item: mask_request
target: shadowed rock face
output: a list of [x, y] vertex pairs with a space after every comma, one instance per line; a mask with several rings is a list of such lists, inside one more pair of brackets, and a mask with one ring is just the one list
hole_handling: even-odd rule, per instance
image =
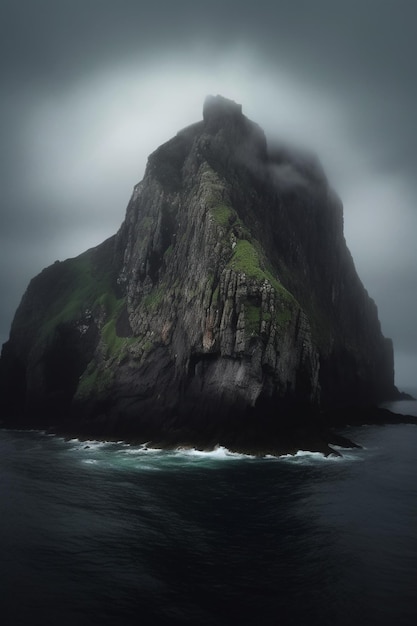
[[261, 425], [265, 419], [281, 426], [316, 413], [312, 409], [343, 404], [375, 402], [394, 395], [392, 345], [382, 336], [376, 307], [359, 280], [344, 239], [342, 207], [315, 158], [278, 147], [268, 149], [263, 131], [242, 114], [241, 106], [219, 96], [207, 97], [202, 121], [186, 128], [150, 155], [144, 179], [134, 189], [123, 224], [114, 237], [74, 259], [52, 265], [31, 281], [18, 309], [0, 363], [3, 418], [23, 418], [37, 425], [63, 424], [99, 434], [158, 436], [168, 432], [209, 434], [216, 429], [239, 429], [239, 420]]

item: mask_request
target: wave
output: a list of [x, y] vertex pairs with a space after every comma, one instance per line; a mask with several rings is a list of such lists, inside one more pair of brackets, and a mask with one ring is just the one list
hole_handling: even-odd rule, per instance
[[121, 445], [123, 445], [126, 449], [123, 450], [123, 453], [127, 455], [141, 455], [149, 453], [152, 454], [156, 454], [164, 452], [163, 448], [159, 448], [150, 446], [146, 443], [138, 445], [131, 444], [125, 443]]
[[256, 458], [255, 456], [243, 453], [235, 452], [230, 450], [224, 446], [218, 445], [211, 450], [201, 450], [194, 448], [188, 448], [180, 447], [176, 448], [174, 452], [177, 456], [194, 457], [205, 459], [221, 460], [238, 459], [252, 459]]
[[146, 444], [137, 445], [125, 443], [120, 443], [115, 447], [111, 448], [98, 441], [95, 446], [94, 442], [77, 442], [73, 441], [68, 443], [77, 444], [71, 447], [71, 452], [78, 456], [79, 462], [90, 467], [99, 469], [111, 468], [115, 470], [132, 470], [136, 472], [142, 472], [166, 470], [172, 470], [199, 467], [207, 469], [217, 467], [221, 464], [237, 461], [257, 459], [255, 456], [232, 451], [225, 447], [218, 445], [214, 449], [204, 450], [188, 447], [179, 447], [171, 450], [151, 447]]
[[[66, 442], [74, 445], [73, 450], [93, 454], [97, 453], [101, 460], [111, 464], [113, 459], [116, 463], [125, 463], [138, 469], [157, 469], [157, 466], [175, 466], [179, 464], [193, 465], [208, 464], [212, 462], [224, 462], [236, 460], [255, 460], [259, 461], [268, 460], [281, 460], [299, 463], [324, 462], [338, 462], [350, 460], [359, 460], [358, 451], [352, 452], [352, 449], [336, 445], [330, 446], [336, 453], [327, 455], [321, 452], [299, 450], [295, 453], [276, 455], [269, 454], [256, 456], [251, 454], [233, 451], [219, 444], [212, 449], [205, 450], [192, 447], [179, 446], [173, 449], [154, 447], [148, 443], [136, 444], [120, 441], [114, 442], [91, 440], [81, 440], [74, 438]], [[147, 458], [147, 464], [142, 463]], [[148, 465], [151, 460], [153, 465]], [[98, 459], [93, 460], [97, 463]]]
[[364, 456], [362, 451], [347, 449], [336, 445], [332, 446], [334, 453], [327, 455], [322, 453], [305, 450], [298, 450], [295, 454], [257, 455], [231, 450], [225, 446], [219, 444], [211, 449], [201, 449], [189, 446], [179, 446], [173, 449], [156, 447], [149, 442], [140, 444], [131, 443], [124, 441], [107, 441], [74, 437], [69, 439], [60, 435], [55, 435], [38, 430], [30, 432], [26, 430], [21, 432], [41, 437], [48, 435], [48, 439], [55, 450], [66, 456], [73, 455], [77, 463], [82, 463], [85, 468], [98, 469], [106, 469], [142, 471], [175, 470], [181, 468], [203, 468], [218, 467], [223, 464], [237, 461], [258, 463], [283, 461], [289, 463], [303, 464], [330, 463], [345, 461], [363, 460]]
[[308, 464], [315, 463], [336, 463], [361, 460], [361, 456], [359, 456], [358, 451], [353, 452], [351, 448], [345, 448], [335, 445], [329, 446], [336, 452], [333, 454], [331, 453], [327, 455], [321, 452], [316, 452], [304, 450], [299, 450], [294, 454], [285, 454], [278, 457], [283, 460], [298, 463], [304, 463]]

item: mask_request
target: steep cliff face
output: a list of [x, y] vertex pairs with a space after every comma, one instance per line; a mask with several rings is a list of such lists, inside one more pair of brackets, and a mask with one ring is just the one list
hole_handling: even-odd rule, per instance
[[268, 148], [263, 131], [243, 115], [240, 106], [219, 96], [206, 98], [202, 121], [185, 129], [150, 155], [144, 179], [135, 188], [118, 235], [80, 256], [49, 267], [31, 282], [15, 316], [9, 341], [3, 346], [1, 369], [3, 413], [49, 423], [69, 419], [104, 434], [142, 434], [189, 429], [203, 433], [237, 419], [290, 421], [310, 409], [344, 403], [377, 401], [394, 394], [392, 346], [381, 334], [376, 307], [360, 282], [344, 240], [342, 208], [315, 159], [280, 148]]

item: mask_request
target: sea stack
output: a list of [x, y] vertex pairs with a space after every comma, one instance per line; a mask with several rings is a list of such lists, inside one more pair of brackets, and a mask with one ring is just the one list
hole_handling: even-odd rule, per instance
[[314, 420], [321, 410], [335, 406], [372, 404], [395, 395], [392, 343], [382, 335], [376, 307], [359, 279], [344, 239], [342, 206], [315, 157], [281, 147], [269, 147], [262, 129], [243, 115], [241, 106], [220, 96], [209, 96], [204, 103], [203, 120], [184, 129], [150, 155], [144, 178], [135, 187], [119, 232], [97, 247], [71, 259], [51, 265], [31, 281], [13, 320], [9, 341], [3, 347], [0, 365], [1, 414], [5, 423], [89, 433], [97, 436], [210, 441], [245, 427], [256, 433], [269, 424], [284, 429], [299, 421]]

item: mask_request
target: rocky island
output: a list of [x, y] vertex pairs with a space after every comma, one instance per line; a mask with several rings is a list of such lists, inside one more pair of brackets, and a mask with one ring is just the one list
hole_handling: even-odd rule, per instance
[[[221, 443], [233, 448], [272, 451], [297, 446], [304, 433], [317, 433], [337, 407], [370, 405], [395, 396], [392, 342], [382, 335], [376, 306], [359, 279], [343, 235], [343, 207], [315, 157], [280, 146], [269, 146], [261, 128], [243, 115], [241, 106], [220, 96], [206, 98], [202, 120], [184, 129], [150, 155], [143, 180], [135, 186], [119, 233], [77, 257], [51, 265], [31, 281], [13, 320], [9, 341], [4, 344], [0, 362], [0, 404], [3, 423], [89, 436], [160, 442], [164, 444], [208, 446]], [[323, 446], [330, 439], [320, 435]]]

